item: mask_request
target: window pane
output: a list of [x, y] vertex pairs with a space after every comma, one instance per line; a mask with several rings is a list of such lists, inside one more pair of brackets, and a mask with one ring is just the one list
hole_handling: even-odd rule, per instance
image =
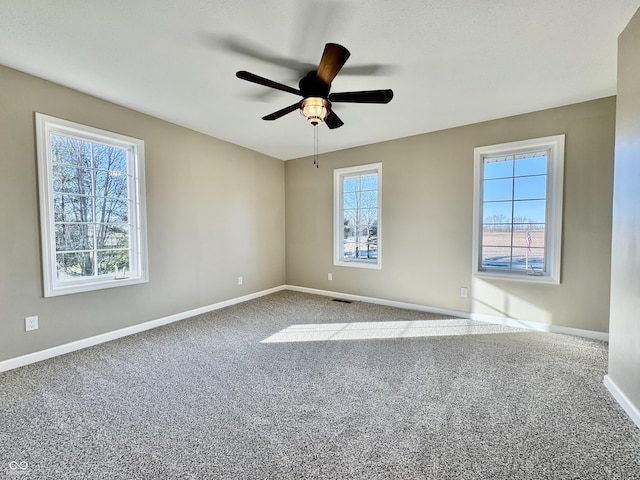
[[124, 274], [123, 269], [130, 270], [129, 255], [129, 249], [125, 250], [120, 250], [98, 251], [98, 275], [113, 274], [119, 273], [120, 274]]
[[373, 241], [377, 242], [377, 233], [378, 235], [377, 221], [374, 221], [374, 222], [368, 225], [369, 235], [369, 237], [373, 239]]
[[533, 266], [534, 270], [542, 271], [546, 271], [545, 262], [545, 248], [530, 248], [527, 253], [528, 257], [529, 272]]
[[369, 228], [367, 224], [360, 224], [358, 227], [358, 237], [361, 238], [367, 238], [368, 236]]
[[377, 250], [372, 246], [368, 246], [364, 244], [360, 246], [360, 247], [357, 258], [363, 260], [368, 260], [377, 259]]
[[520, 222], [541, 223], [545, 223], [545, 217], [546, 201], [542, 200], [529, 200], [527, 201], [518, 201], [514, 202], [514, 218], [518, 218]]
[[115, 172], [126, 173], [127, 171], [127, 151], [123, 149], [97, 143], [93, 143], [93, 166], [97, 169]]
[[484, 168], [483, 179], [489, 179], [511, 177], [513, 176], [513, 160], [500, 160], [484, 159]]
[[95, 196], [108, 196], [126, 198], [128, 195], [128, 176], [118, 171], [111, 171], [97, 170], [95, 173]]
[[74, 222], [87, 223], [93, 221], [93, 212], [91, 202], [91, 197], [75, 195], [54, 195], [54, 218], [55, 222]]
[[512, 255], [512, 263], [511, 268], [515, 270], [524, 270], [529, 267], [526, 266], [527, 262], [526, 252], [526, 248], [518, 248], [514, 247]]
[[513, 196], [513, 178], [508, 178], [506, 179], [502, 179], [488, 180], [484, 182], [483, 193], [483, 201], [489, 201], [512, 200]]
[[513, 256], [512, 269], [522, 270], [531, 273], [533, 272], [532, 268], [541, 271], [544, 269], [544, 249], [536, 249], [532, 248], [530, 249], [519, 247], [514, 247], [513, 252]]
[[345, 209], [343, 213], [345, 227], [355, 227], [357, 223], [357, 210], [353, 209]]
[[528, 243], [527, 234], [528, 233], [531, 240], [529, 246], [532, 247], [544, 247], [545, 243], [545, 235], [544, 224], [531, 224], [526, 228], [520, 229], [514, 232], [513, 242], [514, 246], [527, 247]]
[[485, 224], [500, 223], [511, 223], [512, 219], [512, 201], [507, 202], [487, 202], [483, 203], [483, 216]]
[[482, 232], [511, 232], [513, 227], [513, 223], [482, 223]]
[[100, 223], [128, 223], [128, 214], [129, 202], [126, 200], [121, 200], [116, 198], [106, 197], [108, 198], [98, 197], [96, 200], [96, 221]]
[[346, 258], [355, 258], [356, 244], [354, 241], [347, 241], [349, 242], [344, 242], [343, 247], [343, 256]]
[[547, 156], [545, 155], [543, 156], [533, 157], [529, 157], [521, 159], [515, 160], [515, 176], [542, 175], [547, 174]]
[[92, 166], [91, 157], [91, 145], [89, 142], [52, 133], [50, 137], [51, 145], [51, 156], [53, 164], [60, 163], [90, 168]]
[[542, 175], [538, 176], [519, 177], [514, 179], [514, 200], [537, 199], [546, 199], [547, 175]]
[[373, 174], [363, 175], [359, 178], [361, 178], [361, 187], [360, 185], [361, 190], [375, 190], [377, 193], [378, 185], [378, 181], [377, 174]]
[[55, 231], [56, 251], [85, 250], [93, 248], [93, 229], [92, 225], [86, 224], [56, 224]]
[[359, 207], [363, 208], [372, 207], [377, 208], [378, 200], [377, 194], [377, 190], [373, 191], [365, 191], [361, 192], [360, 197], [360, 202]]
[[98, 224], [95, 226], [96, 230], [96, 244], [98, 249], [127, 248], [129, 247], [129, 225], [123, 224]]
[[377, 208], [362, 208], [359, 210], [360, 214], [360, 222], [363, 223], [369, 224], [373, 222], [373, 221], [377, 219]]
[[510, 269], [511, 261], [510, 252], [510, 248], [506, 247], [483, 247], [482, 252], [481, 264], [483, 268], [487, 268]]
[[343, 189], [345, 193], [348, 192], [352, 192], [358, 190], [359, 190], [360, 184], [360, 179], [359, 177], [355, 177], [351, 176], [353, 177], [345, 177], [343, 180]]
[[57, 269], [57, 275], [59, 279], [67, 279], [75, 277], [91, 276], [94, 274], [93, 259], [93, 252], [81, 252], [79, 253], [60, 253], [56, 255]]
[[346, 192], [344, 193], [343, 204], [343, 208], [348, 209], [357, 208], [358, 204], [358, 200], [359, 194], [358, 194], [354, 192]]
[[92, 194], [91, 183], [91, 169], [66, 166], [62, 165], [54, 165], [52, 169], [53, 185], [53, 189], [55, 193], [69, 193], [87, 195]]
[[503, 247], [507, 250], [500, 250], [500, 254], [509, 254], [509, 250], [511, 246], [512, 235], [510, 231], [503, 231], [485, 230], [482, 234], [482, 242], [483, 248], [490, 246], [493, 247]]

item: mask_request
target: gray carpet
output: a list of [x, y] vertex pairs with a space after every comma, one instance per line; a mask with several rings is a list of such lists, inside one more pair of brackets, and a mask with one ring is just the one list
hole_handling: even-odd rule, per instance
[[0, 478], [82, 479], [640, 479], [640, 432], [603, 387], [607, 356], [606, 343], [560, 335], [503, 329], [500, 333], [383, 339], [269, 343], [259, 343], [290, 325], [442, 319], [446, 317], [361, 303], [337, 303], [328, 298], [293, 292], [282, 292], [74, 353], [0, 374]]

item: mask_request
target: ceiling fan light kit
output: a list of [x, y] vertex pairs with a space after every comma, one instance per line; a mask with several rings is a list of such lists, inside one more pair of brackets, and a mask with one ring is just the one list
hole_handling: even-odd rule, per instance
[[311, 125], [317, 125], [323, 122], [329, 113], [332, 104], [327, 100], [321, 97], [308, 97], [302, 100], [302, 105], [300, 109], [301, 114], [307, 118], [307, 122]]
[[389, 89], [351, 92], [329, 93], [332, 81], [342, 68], [351, 54], [345, 47], [335, 43], [327, 43], [317, 69], [309, 72], [299, 81], [299, 90], [245, 71], [239, 71], [235, 74], [240, 79], [261, 85], [301, 96], [302, 100], [261, 118], [265, 120], [272, 121], [296, 110], [300, 110], [301, 114], [306, 117], [309, 124], [316, 126], [324, 122], [330, 130], [340, 127], [344, 124], [332, 109], [332, 102], [353, 103], [364, 103], [387, 104], [393, 97], [393, 91]]

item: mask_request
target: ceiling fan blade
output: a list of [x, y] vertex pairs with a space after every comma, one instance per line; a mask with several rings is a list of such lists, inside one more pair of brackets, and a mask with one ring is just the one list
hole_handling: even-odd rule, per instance
[[320, 63], [317, 70], [317, 78], [327, 86], [331, 85], [333, 80], [350, 56], [350, 52], [344, 47], [338, 44], [332, 43], [326, 43], [324, 51]]
[[240, 79], [268, 87], [283, 91], [297, 95], [302, 95], [300, 91], [288, 86], [265, 78], [251, 73], [246, 71], [236, 71], [236, 76]]
[[341, 127], [344, 123], [335, 113], [332, 109], [327, 116], [324, 120], [324, 121], [327, 125], [329, 129], [333, 129]]
[[297, 103], [291, 105], [280, 110], [270, 114], [263, 117], [261, 118], [264, 120], [275, 120], [279, 118], [300, 108], [301, 102], [297, 102]]
[[385, 104], [390, 102], [393, 97], [393, 91], [389, 89], [379, 90], [361, 91], [351, 92], [331, 93], [328, 98], [330, 102], [362, 103], [368, 103]]

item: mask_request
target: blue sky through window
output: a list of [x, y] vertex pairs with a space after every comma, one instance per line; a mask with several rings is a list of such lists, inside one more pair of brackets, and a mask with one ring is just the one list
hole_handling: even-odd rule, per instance
[[483, 201], [483, 218], [486, 223], [510, 223], [514, 221], [518, 223], [545, 223], [548, 157], [546, 152], [536, 152], [527, 154], [496, 158], [486, 158], [484, 164]]

